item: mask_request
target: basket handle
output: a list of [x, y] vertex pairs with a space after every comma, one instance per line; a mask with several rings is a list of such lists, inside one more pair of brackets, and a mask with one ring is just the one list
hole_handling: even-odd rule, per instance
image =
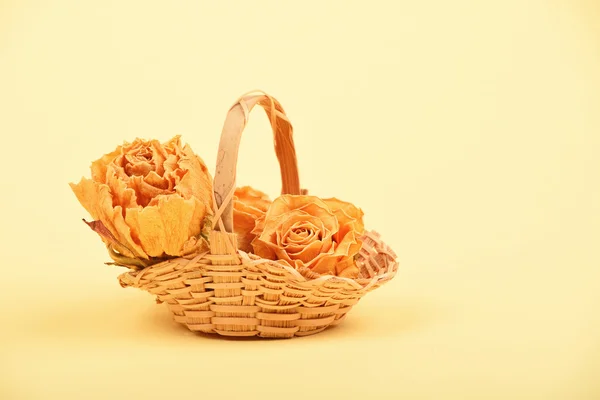
[[261, 91], [244, 94], [230, 109], [226, 117], [221, 135], [214, 179], [214, 202], [217, 210], [214, 223], [216, 230], [233, 233], [233, 196], [236, 185], [236, 171], [239, 147], [242, 133], [248, 122], [249, 114], [256, 105], [262, 106], [269, 118], [273, 130], [275, 150], [280, 167], [282, 182], [282, 194], [301, 194], [298, 172], [296, 153], [293, 138], [293, 128], [280, 103], [274, 98]]

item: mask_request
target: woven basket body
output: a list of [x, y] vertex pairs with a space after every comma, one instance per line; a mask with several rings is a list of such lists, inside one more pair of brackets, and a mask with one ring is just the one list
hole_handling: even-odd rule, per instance
[[383, 243], [376, 232], [365, 232], [361, 238], [362, 247], [355, 260], [361, 272], [358, 279], [324, 276], [308, 271], [299, 271], [283, 263], [264, 259], [238, 250], [236, 236], [233, 232], [233, 197], [237, 156], [242, 131], [247, 124], [249, 113], [256, 104], [262, 106], [270, 119], [274, 134], [275, 148], [281, 169], [283, 194], [300, 194], [306, 192], [300, 189], [291, 125], [279, 102], [265, 94], [243, 96], [229, 111], [222, 133], [214, 182], [215, 198], [215, 222], [209, 238], [210, 251], [189, 257], [172, 259], [137, 271], [130, 271], [121, 275], [119, 281], [123, 287], [136, 287], [155, 295], [159, 303], [166, 303], [176, 322], [183, 323], [189, 330], [228, 336], [255, 336], [267, 338], [287, 338], [314, 334], [341, 322], [362, 296], [395, 277], [398, 266], [394, 252]]

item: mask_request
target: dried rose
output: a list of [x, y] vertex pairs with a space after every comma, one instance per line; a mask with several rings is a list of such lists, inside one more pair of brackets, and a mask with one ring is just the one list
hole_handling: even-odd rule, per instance
[[205, 243], [202, 236], [210, 226], [209, 220], [212, 214], [212, 179], [202, 159], [196, 155], [188, 145], [182, 146], [179, 135], [162, 145], [159, 141], [137, 139], [132, 143], [125, 143], [91, 164], [91, 179], [82, 178], [78, 184], [69, 184], [79, 200], [95, 221], [89, 224], [101, 237], [119, 264], [134, 267], [149, 265], [154, 261], [185, 255], [198, 251]]
[[255, 227], [256, 220], [263, 216], [267, 210], [271, 202], [266, 194], [249, 186], [236, 188], [234, 195], [234, 208], [233, 206], [234, 229], [237, 236], [237, 240], [238, 248], [246, 252], [252, 252], [251, 242], [257, 236], [252, 232]]
[[354, 205], [334, 198], [326, 199], [304, 195], [283, 195], [273, 201], [265, 216], [258, 220], [254, 232], [257, 236], [252, 243], [255, 254], [263, 258], [284, 261], [297, 269], [307, 268], [320, 274], [356, 278], [359, 271], [354, 261], [354, 257], [362, 247], [358, 237], [364, 231], [363, 212]]

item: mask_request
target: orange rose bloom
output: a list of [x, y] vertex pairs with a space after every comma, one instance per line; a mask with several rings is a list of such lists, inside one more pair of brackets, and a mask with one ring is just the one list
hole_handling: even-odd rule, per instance
[[234, 207], [233, 211], [234, 225], [234, 230], [237, 235], [237, 240], [238, 248], [243, 251], [248, 252], [252, 251], [251, 243], [256, 235], [252, 232], [258, 219], [264, 216], [271, 202], [266, 194], [248, 186], [236, 188], [234, 195]]
[[352, 278], [357, 278], [359, 270], [354, 262], [354, 257], [359, 251], [362, 244], [358, 238], [364, 230], [362, 210], [349, 203], [334, 198], [326, 199], [304, 195], [284, 195], [273, 201], [266, 214], [257, 223], [254, 232], [257, 236], [252, 243], [255, 254], [263, 258], [284, 261], [297, 269], [306, 268], [324, 275], [334, 275]]
[[212, 179], [202, 159], [195, 154], [188, 145], [182, 147], [180, 137], [176, 137], [163, 144], [155, 140], [148, 141], [137, 139], [132, 143], [125, 143], [93, 163], [91, 167], [92, 179], [82, 178], [78, 184], [69, 184], [79, 200], [95, 221], [88, 224], [99, 234], [110, 249], [129, 259], [136, 260], [181, 256], [197, 250], [203, 243], [201, 236], [212, 213]]

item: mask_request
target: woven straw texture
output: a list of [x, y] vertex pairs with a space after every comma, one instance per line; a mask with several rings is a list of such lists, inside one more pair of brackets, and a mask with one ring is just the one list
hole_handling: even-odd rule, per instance
[[266, 338], [287, 338], [314, 334], [341, 322], [361, 297], [395, 277], [398, 266], [395, 255], [375, 231], [366, 231], [360, 239], [363, 244], [355, 260], [360, 270], [359, 278], [353, 279], [320, 275], [309, 270], [297, 270], [283, 263], [265, 259], [238, 250], [236, 236], [233, 232], [232, 207], [237, 157], [241, 134], [247, 123], [249, 114], [256, 104], [265, 109], [273, 127], [275, 148], [282, 172], [282, 194], [299, 194], [307, 192], [300, 188], [291, 125], [279, 103], [269, 95], [262, 93], [243, 96], [229, 111], [222, 133], [215, 179], [215, 212], [214, 225], [209, 237], [210, 251], [193, 256], [173, 259], [136, 271], [132, 270], [119, 276], [122, 287], [135, 287], [155, 295], [158, 303], [166, 303], [176, 322], [183, 324], [192, 331], [231, 336], [254, 336]]

